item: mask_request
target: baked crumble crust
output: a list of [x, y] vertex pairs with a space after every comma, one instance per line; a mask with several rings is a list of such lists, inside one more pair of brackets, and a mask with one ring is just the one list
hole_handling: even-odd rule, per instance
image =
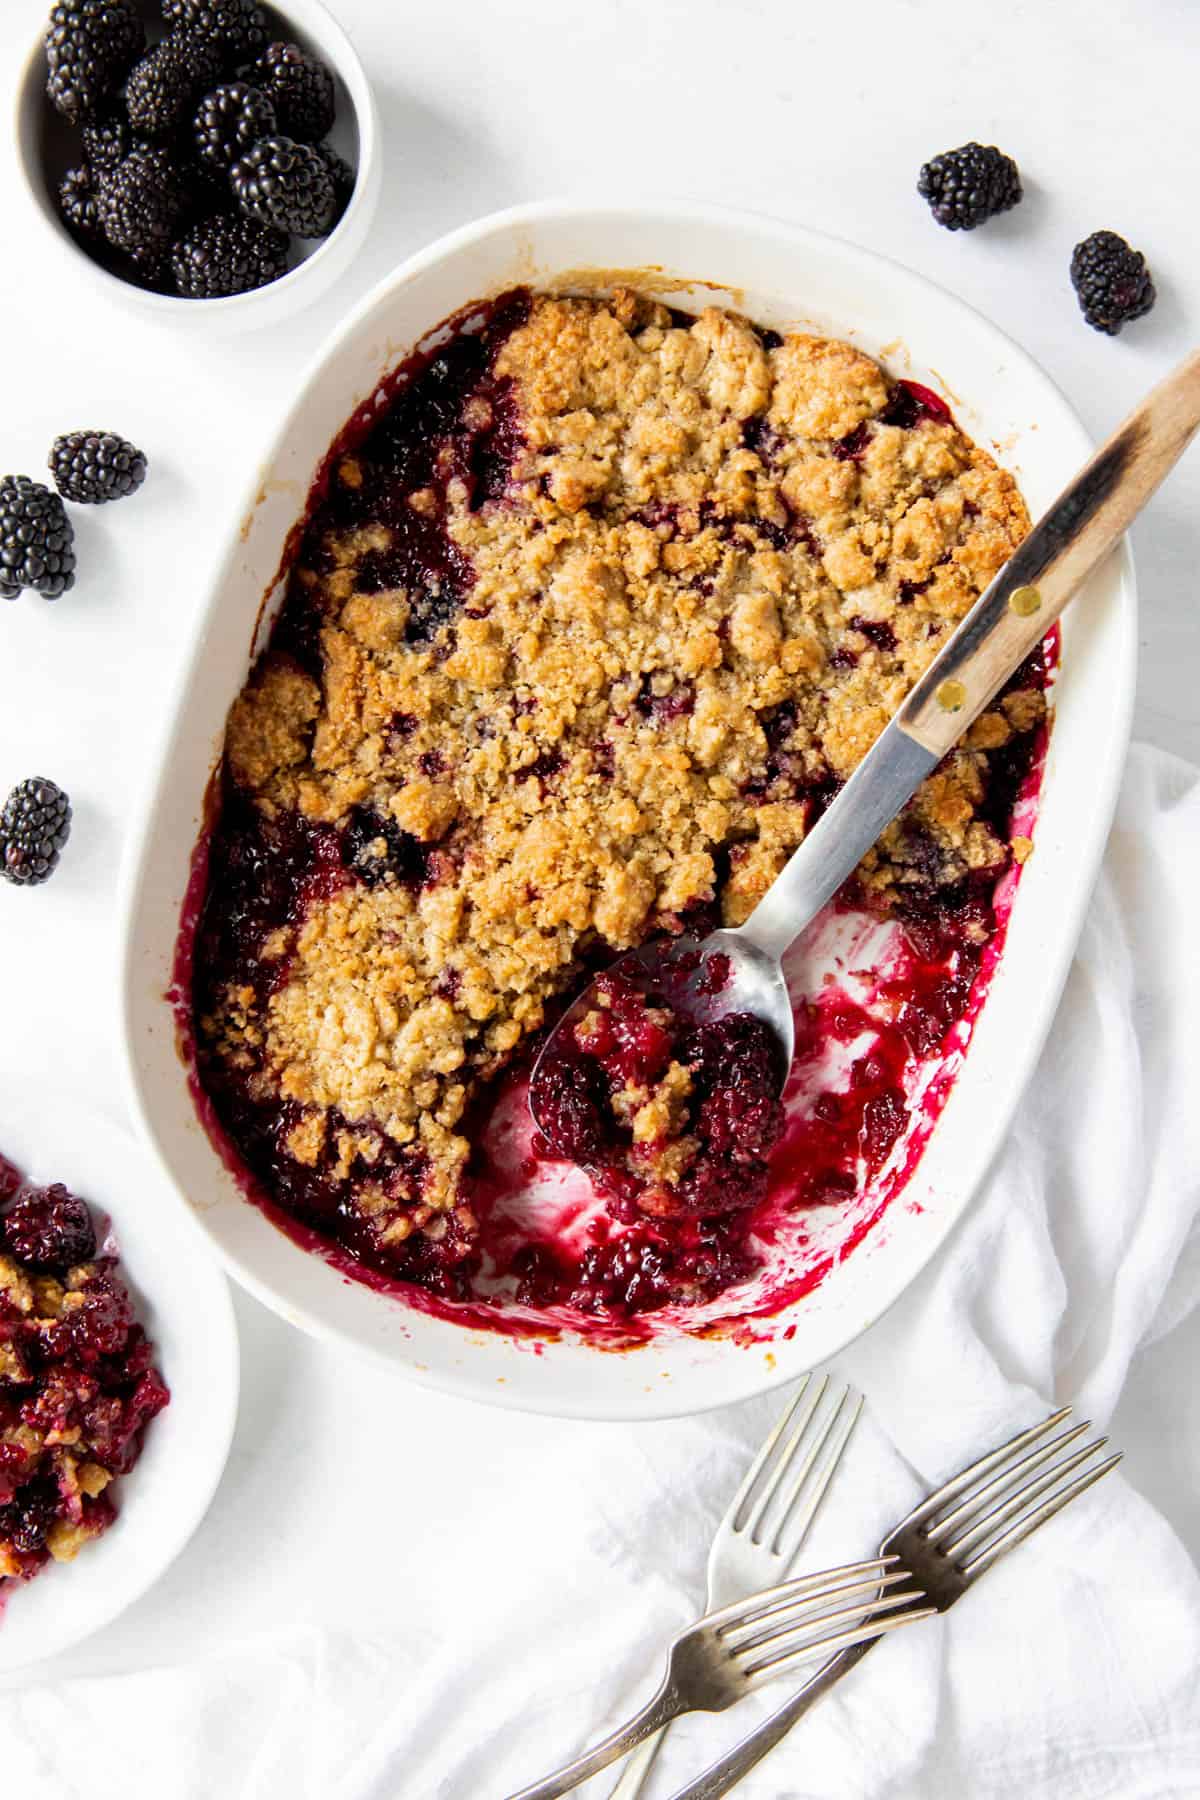
[[[383, 1249], [473, 1224], [463, 1178], [471, 1144], [465, 1113], [478, 1085], [506, 1065], [589, 958], [603, 960], [703, 908], [742, 921], [1029, 525], [1014, 479], [957, 428], [942, 403], [843, 342], [798, 334], [781, 339], [714, 307], [691, 320], [626, 290], [606, 299], [540, 296], [520, 303], [479, 374], [456, 398], [432, 462], [402, 455], [384, 429], [334, 457], [329, 496], [311, 518], [283, 621], [228, 718], [225, 784], [273, 842], [298, 819], [315, 864], [271, 916], [248, 966], [201, 936], [197, 988], [197, 1047], [206, 1080], [237, 1075], [254, 1104], [272, 1114], [279, 1158], [330, 1172], [369, 1240]], [[874, 905], [902, 910], [907, 895], [1004, 867], [1011, 854], [985, 804], [989, 758], [1041, 722], [1045, 696], [1031, 678], [987, 711], [863, 862], [858, 880]], [[208, 907], [223, 906], [218, 862]]]

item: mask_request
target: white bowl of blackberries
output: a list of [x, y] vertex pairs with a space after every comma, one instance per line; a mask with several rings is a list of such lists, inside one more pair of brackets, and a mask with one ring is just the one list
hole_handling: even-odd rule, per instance
[[160, 313], [244, 327], [264, 323], [315, 297], [346, 265], [364, 239], [378, 195], [377, 118], [366, 75], [344, 31], [316, 0], [290, 0], [286, 12], [239, 0], [58, 0], [27, 68], [18, 103], [18, 141], [32, 197], [64, 247], [114, 293]]

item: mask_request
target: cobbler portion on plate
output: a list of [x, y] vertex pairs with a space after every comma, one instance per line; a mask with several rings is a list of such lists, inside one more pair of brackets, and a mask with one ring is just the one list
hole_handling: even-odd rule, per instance
[[[509, 293], [450, 322], [436, 347], [411, 358], [352, 420], [320, 478], [270, 641], [231, 711], [206, 857], [206, 897], [184, 959], [186, 1020], [206, 1105], [260, 1200], [368, 1270], [456, 1299], [488, 1297], [628, 1309], [710, 1298], [750, 1268], [746, 1213], [762, 1183], [726, 1193], [666, 1156], [650, 1209], [617, 1194], [582, 1256], [532, 1242], [500, 1262], [490, 1245], [479, 1149], [496, 1076], [527, 1066], [552, 1021], [597, 967], [651, 935], [743, 921], [1029, 524], [1015, 481], [958, 429], [944, 401], [839, 340], [771, 332], [714, 306], [692, 317], [622, 288], [606, 299]], [[991, 890], [1011, 863], [1010, 806], [1045, 724], [1044, 671], [1036, 658], [974, 726], [858, 869], [856, 903], [913, 922], [913, 943], [941, 983], [922, 1027], [930, 1048], [962, 1013], [991, 923]], [[862, 1107], [846, 1107], [842, 1164], [864, 1157]], [[654, 1282], [616, 1278], [637, 1248]], [[720, 1110], [719, 1078], [698, 1074], [705, 1105]]]
[[60, 1184], [38, 1186], [24, 1181], [15, 1166], [0, 1156], [0, 1600], [7, 1580], [33, 1577], [49, 1560], [71, 1561], [86, 1542], [102, 1534], [115, 1518], [111, 1484], [132, 1469], [140, 1456], [145, 1426], [168, 1404], [169, 1394], [154, 1364], [154, 1353], [121, 1278], [117, 1256], [98, 1246], [95, 1223], [87, 1203]]

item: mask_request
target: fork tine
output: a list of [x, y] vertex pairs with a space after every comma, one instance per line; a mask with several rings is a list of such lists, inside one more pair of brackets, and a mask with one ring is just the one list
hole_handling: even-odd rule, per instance
[[1097, 1467], [1079, 1476], [1064, 1489], [1052, 1495], [1027, 1516], [1019, 1519], [962, 1565], [963, 1576], [974, 1579], [1005, 1553], [1041, 1527], [1048, 1520], [1116, 1467], [1122, 1459], [1123, 1452], [1116, 1452]]
[[766, 1479], [743, 1526], [734, 1525], [734, 1530], [742, 1530], [750, 1536], [750, 1543], [759, 1544], [759, 1530], [765, 1513], [775, 1495], [799, 1448], [806, 1437], [829, 1384], [829, 1375], [822, 1375], [813, 1396], [804, 1407], [795, 1430], [779, 1453], [775, 1454], [771, 1467], [765, 1471]]
[[[768, 1640], [786, 1628], [820, 1616], [820, 1609], [831, 1602], [845, 1601], [856, 1596], [852, 1610], [859, 1611], [873, 1603], [866, 1596], [877, 1596], [882, 1589], [904, 1582], [912, 1583], [912, 1574], [905, 1568], [892, 1572], [826, 1586], [818, 1590], [776, 1603], [772, 1608], [757, 1613], [753, 1618], [719, 1627], [717, 1633], [725, 1647], [739, 1654]], [[911, 1598], [911, 1592], [903, 1597]]]
[[[763, 1515], [779, 1490], [779, 1485], [792, 1465], [793, 1457], [810, 1431], [829, 1384], [829, 1375], [822, 1375], [818, 1386], [799, 1423], [769, 1474], [762, 1492], [756, 1500], [743, 1529], [750, 1535], [750, 1544], [760, 1543], [759, 1526], [763, 1525]], [[811, 1466], [811, 1453], [801, 1466], [800, 1481]], [[824, 1433], [818, 1433], [817, 1444], [824, 1442]]]
[[1038, 1440], [1069, 1416], [1072, 1408], [1067, 1406], [1050, 1415], [1038, 1425], [1028, 1428], [950, 1479], [918, 1505], [902, 1522], [903, 1526], [922, 1524], [941, 1509], [945, 1502], [956, 1498], [974, 1485], [979, 1479], [1010, 1460], [1012, 1456]]
[[[819, 1603], [802, 1603], [723, 1638], [737, 1661], [754, 1655], [767, 1647], [787, 1641], [787, 1648], [830, 1626], [901, 1608], [924, 1598], [924, 1591], [909, 1586], [905, 1591], [879, 1595], [880, 1583], [861, 1583], [839, 1596], [842, 1604], [828, 1604], [835, 1596], [822, 1596]], [[906, 1572], [902, 1572], [892, 1580], [912, 1581]], [[730, 1638], [744, 1634], [744, 1640], [730, 1646]]]
[[952, 1543], [943, 1547], [943, 1553], [951, 1562], [960, 1563], [967, 1552], [995, 1535], [997, 1529], [1019, 1514], [1035, 1500], [1055, 1487], [1064, 1477], [1091, 1457], [1109, 1441], [1101, 1436], [1064, 1458], [1035, 1479], [1025, 1482], [1006, 1498], [998, 1502], [958, 1536]]
[[790, 1579], [774, 1587], [743, 1598], [707, 1615], [704, 1622], [715, 1630], [722, 1631], [769, 1612], [802, 1597], [814, 1599], [839, 1583], [851, 1579], [873, 1579], [877, 1585], [882, 1576], [897, 1565], [899, 1558], [892, 1553], [879, 1557]]
[[735, 1529], [741, 1529], [737, 1522], [762, 1472], [774, 1454], [776, 1447], [806, 1395], [814, 1376], [809, 1372], [804, 1375], [799, 1390], [768, 1435], [749, 1467], [729, 1509]]
[[744, 1671], [748, 1689], [777, 1678], [792, 1668], [819, 1656], [823, 1658], [841, 1649], [872, 1641], [892, 1631], [924, 1619], [936, 1616], [937, 1608], [923, 1607], [877, 1619], [870, 1617], [862, 1624], [815, 1640], [803, 1648], [768, 1657]]
[[[827, 1424], [807, 1458], [784, 1506], [771, 1548], [790, 1563], [800, 1549], [862, 1411], [863, 1395], [846, 1386]], [[829, 1448], [823, 1461], [817, 1461], [828, 1442]], [[788, 1548], [784, 1548], [785, 1533], [788, 1539]]]
[[985, 1504], [1004, 1493], [1051, 1458], [1062, 1448], [1090, 1429], [1090, 1421], [1083, 1421], [1005, 1468], [989, 1482], [970, 1493], [946, 1515], [929, 1520], [926, 1529], [930, 1542], [937, 1546], [957, 1527], [980, 1511]]

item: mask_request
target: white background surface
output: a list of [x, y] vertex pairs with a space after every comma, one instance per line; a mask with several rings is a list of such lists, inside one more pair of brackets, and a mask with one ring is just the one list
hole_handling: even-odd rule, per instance
[[[0, 608], [0, 791], [30, 772], [50, 775], [71, 791], [77, 822], [63, 869], [43, 891], [0, 890], [0, 1144], [8, 1113], [52, 1136], [71, 1132], [72, 1102], [84, 1094], [118, 1120], [124, 1115], [116, 1068], [113, 900], [124, 825], [211, 566], [284, 398], [329, 325], [393, 264], [440, 232], [497, 206], [557, 192], [632, 197], [649, 189], [746, 205], [859, 240], [950, 286], [1020, 340], [1058, 380], [1094, 432], [1102, 433], [1195, 341], [1200, 282], [1194, 203], [1200, 14], [1189, 0], [983, 4], [973, 0], [862, 0], [854, 7], [733, 0], [464, 0], [433, 6], [334, 0], [376, 81], [388, 160], [376, 233], [353, 273], [325, 301], [265, 337], [214, 345], [82, 296], [34, 227], [7, 154], [0, 169], [1, 465], [38, 476], [54, 433], [87, 425], [121, 430], [148, 451], [152, 472], [140, 496], [112, 508], [75, 511], [80, 573], [74, 592], [51, 607], [32, 595]], [[245, 1362], [243, 1411], [228, 1478], [193, 1548], [158, 1589], [67, 1666], [98, 1673], [221, 1642], [226, 1591], [253, 1583], [264, 1621], [307, 1617], [318, 1587], [336, 1615], [338, 1571], [297, 1566], [306, 1517], [345, 1511], [347, 1560], [377, 1565], [381, 1616], [403, 1606], [403, 1557], [387, 1553], [375, 1451], [381, 1436], [403, 1442], [407, 1466], [430, 1500], [420, 1553], [457, 1569], [448, 1591], [462, 1598], [461, 1567], [477, 1560], [518, 1596], [543, 1547], [570, 1530], [569, 1485], [552, 1474], [637, 1457], [684, 1425], [623, 1429], [503, 1417], [401, 1386], [312, 1345], [239, 1296]], [[1200, 453], [1193, 451], [1134, 533], [1143, 608], [1137, 735], [1200, 761]], [[1132, 1475], [1200, 1556], [1200, 1403], [1194, 1384], [1200, 1317], [1140, 1359], [1115, 1422]], [[912, 189], [922, 159], [975, 135], [1018, 157], [1027, 197], [1016, 211], [969, 235], [940, 232]], [[1066, 274], [1072, 244], [1095, 228], [1114, 227], [1147, 252], [1160, 290], [1157, 310], [1113, 342], [1083, 325]], [[531, 1461], [551, 1472], [526, 1527], [490, 1541], [484, 1501], [491, 1484], [519, 1481]], [[40, 0], [6, 0], [0, 12], [0, 63], [9, 97], [45, 9]], [[440, 1522], [437, 1493], [475, 1485], [482, 1500], [477, 1541], [455, 1540]], [[448, 1611], [437, 1632], [463, 1629]]]

